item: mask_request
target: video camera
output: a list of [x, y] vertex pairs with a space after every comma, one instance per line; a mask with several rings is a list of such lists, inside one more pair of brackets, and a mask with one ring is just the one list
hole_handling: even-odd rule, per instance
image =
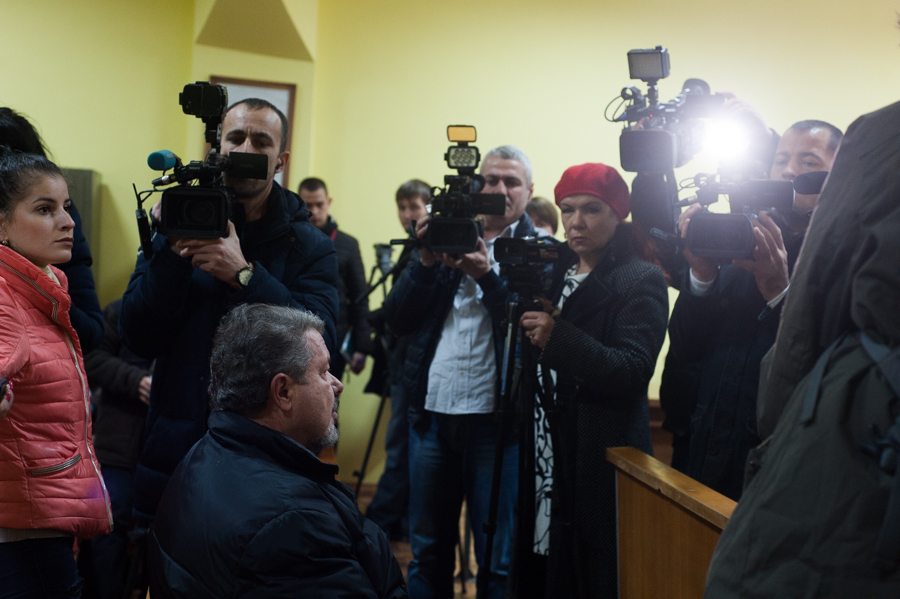
[[[620, 157], [622, 168], [629, 172], [652, 173], [667, 173], [687, 163], [700, 148], [704, 132], [704, 123], [701, 119], [715, 116], [725, 101], [725, 95], [710, 94], [709, 84], [700, 79], [688, 79], [683, 86], [682, 92], [668, 102], [658, 103], [657, 81], [668, 77], [670, 68], [668, 49], [658, 46], [654, 49], [637, 49], [628, 52], [630, 79], [640, 79], [649, 85], [646, 98], [636, 86], [624, 87], [620, 95], [623, 100], [630, 103], [622, 114], [611, 120], [629, 123], [620, 136]], [[645, 119], [640, 128], [633, 128], [629, 125]]]
[[500, 276], [506, 279], [510, 291], [529, 299], [536, 295], [548, 295], [551, 279], [547, 275], [547, 265], [556, 263], [559, 258], [559, 242], [551, 237], [531, 238], [498, 238], [494, 245], [494, 258], [500, 265]]
[[[677, 240], [680, 246], [686, 245], [694, 255], [715, 260], [750, 259], [757, 243], [753, 233], [753, 221], [761, 211], [773, 211], [785, 213], [793, 209], [794, 187], [790, 180], [752, 180], [737, 182], [718, 182], [714, 176], [699, 174], [694, 178], [697, 189], [696, 198], [677, 203], [675, 207], [682, 207], [695, 202], [704, 206], [704, 210], [691, 219], [684, 240]], [[726, 214], [712, 213], [705, 208], [718, 201], [721, 195], [727, 195], [732, 213]], [[660, 238], [670, 237], [656, 228], [651, 233]]]
[[205, 141], [211, 145], [206, 161], [193, 161], [185, 166], [179, 157], [167, 150], [152, 153], [148, 158], [148, 167], [163, 172], [174, 169], [171, 174], [161, 176], [152, 182], [154, 189], [137, 194], [138, 204], [137, 216], [142, 247], [148, 259], [152, 253], [149, 222], [142, 206], [144, 201], [161, 186], [179, 184], [163, 191], [161, 201], [161, 217], [157, 225], [160, 232], [167, 235], [203, 239], [225, 237], [233, 199], [233, 191], [224, 185], [222, 178], [224, 172], [235, 178], [267, 179], [268, 173], [268, 156], [260, 154], [232, 152], [226, 157], [221, 154], [221, 126], [228, 103], [227, 91], [223, 86], [202, 82], [185, 85], [178, 98], [184, 113], [201, 118], [205, 125]]
[[[490, 194], [480, 193], [485, 184], [484, 178], [475, 172], [481, 158], [478, 148], [469, 144], [477, 140], [475, 126], [453, 125], [447, 128], [448, 140], [458, 145], [449, 147], [444, 157], [449, 167], [457, 171], [458, 175], [444, 175], [444, 189], [436, 187], [432, 189], [431, 219], [421, 245], [433, 252], [461, 255], [475, 251], [479, 237], [483, 237], [483, 223], [474, 217], [481, 215], [501, 215], [505, 213], [506, 199], [503, 194]], [[418, 243], [412, 230], [410, 240], [391, 240], [392, 244]]]

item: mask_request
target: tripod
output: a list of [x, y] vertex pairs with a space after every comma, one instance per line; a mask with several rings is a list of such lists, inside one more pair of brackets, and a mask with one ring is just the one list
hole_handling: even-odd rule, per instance
[[[504, 448], [508, 435], [509, 424], [515, 420], [517, 406], [525, 414], [531, 415], [533, 411], [533, 396], [530, 377], [521, 377], [522, 372], [528, 372], [531, 367], [531, 351], [524, 330], [519, 327], [519, 320], [524, 313], [531, 310], [541, 310], [541, 303], [533, 300], [521, 300], [517, 298], [507, 303], [508, 327], [503, 365], [504, 374], [501, 386], [500, 400], [495, 413], [498, 423], [493, 472], [488, 514], [484, 527], [486, 538], [484, 560], [478, 575], [479, 596], [487, 597], [493, 553], [493, 543], [496, 532]], [[528, 514], [519, 513], [519, 519], [529, 519]], [[526, 412], [527, 404], [532, 404], [531, 411]], [[529, 511], [533, 521], [533, 504]]]
[[[389, 251], [390, 247], [379, 244], [375, 246], [378, 260], [378, 264], [372, 268], [367, 285], [368, 290], [357, 298], [357, 302], [369, 297], [378, 287], [382, 288], [384, 299], [387, 295], [387, 279], [400, 271], [404, 266], [402, 260], [395, 264], [390, 263], [390, 253], [385, 261], [385, 246]], [[386, 377], [381, 386], [379, 395], [380, 399], [379, 405], [368, 442], [361, 467], [353, 472], [353, 476], [358, 477], [355, 492], [358, 496], [364, 479], [374, 443], [389, 392], [389, 381]], [[384, 352], [389, 356], [389, 350], [385, 341], [380, 338]], [[373, 284], [376, 276], [380, 270], [382, 274], [381, 278]]]

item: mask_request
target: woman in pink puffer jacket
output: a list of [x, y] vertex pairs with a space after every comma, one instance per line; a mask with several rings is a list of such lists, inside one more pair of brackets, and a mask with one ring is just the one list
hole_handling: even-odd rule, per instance
[[68, 213], [69, 200], [67, 186], [58, 167], [41, 156], [13, 152], [0, 145], [0, 599], [12, 596], [43, 597], [80, 597], [80, 581], [72, 553], [73, 537], [90, 538], [109, 531], [112, 524], [109, 500], [91, 444], [90, 400], [80, 345], [69, 318], [70, 301], [65, 275], [50, 264], [66, 262], [71, 257], [73, 221]]

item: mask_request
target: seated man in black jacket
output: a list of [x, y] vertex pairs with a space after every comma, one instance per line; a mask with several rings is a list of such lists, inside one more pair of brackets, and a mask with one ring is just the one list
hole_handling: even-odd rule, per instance
[[406, 598], [403, 577], [382, 531], [359, 512], [354, 494], [335, 478], [337, 466], [319, 461], [316, 454], [337, 441], [335, 422], [342, 384], [329, 371], [329, 353], [322, 336], [324, 322], [307, 311], [261, 304], [236, 306], [223, 320], [213, 341], [209, 390], [212, 409], [208, 432], [189, 452], [171, 478], [159, 506], [149, 545], [150, 590], [154, 598], [289, 597]]
[[[774, 343], [780, 319], [781, 305], [818, 195], [795, 195], [793, 211], [760, 215], [753, 232], [758, 243], [752, 260], [736, 260], [724, 266], [684, 251], [691, 268], [677, 284], [680, 291], [669, 324], [670, 346], [659, 396], [666, 414], [665, 428], [674, 432], [672, 465], [722, 494], [738, 501], [743, 487], [744, 469], [749, 450], [761, 442], [756, 430], [756, 402], [762, 357]], [[836, 127], [822, 121], [808, 120], [793, 124], [779, 141], [770, 173], [772, 179], [792, 180], [805, 172], [830, 171], [842, 134]], [[682, 234], [700, 208], [697, 204], [681, 214], [678, 225]]]
[[363, 297], [368, 289], [358, 241], [352, 236], [338, 229], [337, 223], [329, 213], [332, 201], [324, 181], [311, 177], [303, 180], [299, 185], [298, 194], [305, 203], [310, 213], [310, 222], [333, 240], [338, 261], [338, 281], [339, 311], [337, 325], [338, 350], [332, 354], [332, 373], [341, 380], [347, 363], [342, 347], [346, 336], [350, 334], [348, 355], [351, 372], [358, 375], [364, 369], [367, 355], [372, 354], [372, 345], [370, 327], [368, 320], [369, 309], [367, 296]]

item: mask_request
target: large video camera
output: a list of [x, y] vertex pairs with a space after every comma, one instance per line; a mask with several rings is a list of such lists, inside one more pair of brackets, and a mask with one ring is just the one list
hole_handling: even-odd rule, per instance
[[267, 155], [232, 152], [226, 157], [221, 154], [221, 132], [223, 118], [228, 106], [227, 90], [223, 86], [202, 82], [185, 85], [178, 98], [184, 113], [201, 118], [205, 125], [205, 141], [211, 145], [206, 161], [193, 161], [185, 166], [179, 157], [167, 150], [152, 153], [148, 158], [148, 167], [163, 172], [174, 169], [171, 174], [161, 176], [153, 181], [153, 189], [139, 194], [137, 215], [142, 247], [147, 255], [151, 254], [150, 226], [142, 206], [144, 200], [163, 186], [179, 184], [163, 191], [161, 201], [161, 216], [157, 226], [160, 232], [167, 235], [201, 239], [225, 237], [234, 194], [223, 182], [223, 174], [238, 178], [266, 179], [268, 175], [268, 159]]
[[685, 164], [699, 151], [704, 133], [704, 123], [701, 119], [715, 116], [725, 101], [725, 95], [710, 94], [709, 84], [700, 79], [688, 79], [683, 86], [682, 92], [668, 102], [658, 103], [657, 82], [670, 74], [669, 55], [666, 48], [658, 46], [654, 49], [632, 50], [628, 52], [630, 78], [642, 80], [649, 85], [646, 98], [635, 85], [623, 88], [620, 98], [629, 103], [624, 112], [613, 120], [629, 124], [644, 121], [639, 128], [626, 127], [620, 137], [620, 156], [622, 168], [628, 172], [666, 173]]
[[[457, 144], [448, 148], [444, 158], [450, 168], [456, 169], [458, 175], [445, 175], [443, 189], [436, 187], [432, 189], [431, 217], [422, 245], [431, 251], [457, 255], [475, 252], [479, 237], [483, 237], [483, 223], [475, 217], [481, 215], [501, 215], [505, 213], [506, 199], [503, 194], [486, 194], [481, 192], [485, 184], [484, 178], [475, 172], [481, 158], [478, 148], [470, 144], [476, 141], [476, 130], [474, 126], [454, 125], [447, 128], [448, 140]], [[392, 243], [407, 243], [407, 240], [393, 240]]]
[[[757, 243], [753, 233], [753, 221], [761, 211], [772, 211], [787, 213], [792, 210], [794, 195], [794, 184], [788, 180], [752, 180], [737, 182], [718, 182], [715, 177], [700, 174], [695, 177], [697, 187], [696, 201], [706, 208], [717, 201], [722, 194], [728, 197], [731, 213], [719, 214], [704, 210], [693, 217], [689, 223], [684, 243], [694, 255], [715, 260], [750, 259]], [[678, 205], [687, 205], [684, 201]]]
[[494, 245], [494, 258], [500, 265], [500, 276], [506, 279], [510, 291], [527, 298], [537, 295], [547, 296], [551, 281], [547, 271], [547, 265], [557, 263], [559, 256], [559, 242], [551, 237], [535, 238], [498, 238]]

